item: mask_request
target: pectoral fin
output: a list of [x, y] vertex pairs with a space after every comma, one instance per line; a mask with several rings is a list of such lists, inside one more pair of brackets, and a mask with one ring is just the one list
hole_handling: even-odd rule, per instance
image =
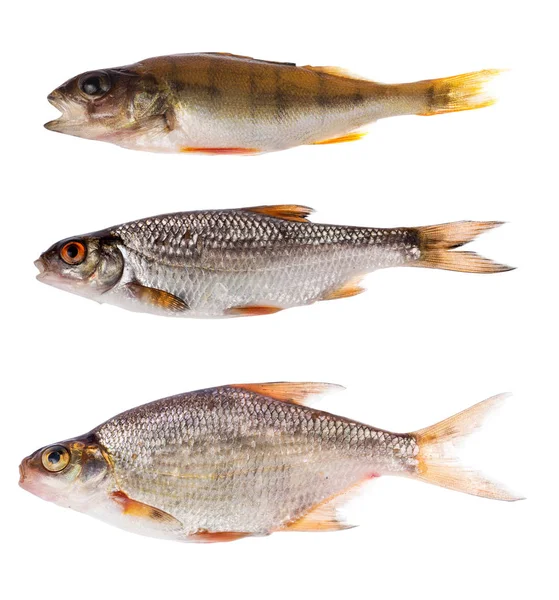
[[147, 504], [132, 499], [124, 491], [117, 491], [112, 494], [113, 501], [120, 507], [122, 514], [128, 517], [139, 519], [146, 528], [154, 530], [165, 530], [172, 531], [182, 529], [182, 524], [176, 518], [162, 510]]
[[128, 289], [134, 298], [148, 305], [172, 312], [182, 312], [188, 310], [188, 306], [186, 302], [171, 293], [155, 288], [148, 287], [136, 282], [132, 282], [127, 284]]

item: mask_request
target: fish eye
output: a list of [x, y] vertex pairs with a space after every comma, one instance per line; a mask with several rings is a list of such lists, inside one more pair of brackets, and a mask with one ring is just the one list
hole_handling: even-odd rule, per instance
[[41, 457], [42, 464], [45, 469], [50, 472], [60, 472], [70, 463], [70, 456], [69, 452], [65, 447], [58, 445], [52, 446], [44, 450]]
[[76, 241], [72, 241], [67, 243], [61, 248], [60, 252], [60, 256], [64, 262], [70, 265], [77, 265], [83, 262], [86, 256], [86, 250], [85, 245], [80, 242]]
[[78, 85], [81, 92], [88, 98], [99, 98], [108, 92], [111, 87], [111, 82], [109, 76], [104, 72], [100, 71], [98, 72], [93, 72], [83, 75], [80, 79]]

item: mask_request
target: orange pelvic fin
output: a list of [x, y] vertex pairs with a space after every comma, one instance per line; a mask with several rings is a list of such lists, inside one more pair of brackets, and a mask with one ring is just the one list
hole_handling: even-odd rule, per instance
[[112, 498], [121, 508], [124, 515], [150, 521], [152, 525], [156, 525], [165, 529], [182, 527], [181, 523], [173, 516], [157, 508], [132, 499], [123, 491], [112, 492]]
[[331, 291], [325, 295], [325, 297], [321, 300], [332, 300], [354, 296], [362, 293], [367, 290], [359, 285], [362, 279], [364, 277], [360, 275], [351, 279], [339, 288]]
[[354, 132], [337, 137], [319, 141], [318, 142], [314, 142], [310, 145], [325, 145], [332, 144], [349, 142], [356, 141], [364, 137], [368, 132]]
[[507, 501], [515, 501], [523, 498], [511, 492], [499, 483], [490, 480], [478, 472], [463, 466], [453, 450], [461, 441], [480, 427], [488, 413], [502, 404], [509, 394], [500, 394], [477, 404], [449, 418], [429, 427], [417, 431], [411, 434], [417, 441], [419, 448], [417, 456], [418, 463], [415, 474], [410, 475], [417, 479], [443, 487], [481, 497]]
[[244, 208], [242, 210], [284, 220], [299, 222], [310, 222], [307, 218], [313, 211], [313, 209], [309, 207], [298, 205], [272, 205], [268, 206], [260, 206]]
[[210, 543], [229, 542], [251, 536], [251, 533], [237, 532], [212, 532], [205, 530], [201, 530], [188, 536], [188, 541], [203, 543]]
[[225, 314], [233, 316], [257, 316], [273, 314], [284, 309], [279, 307], [267, 306], [240, 306], [238, 307], [232, 307], [226, 310]]
[[409, 263], [408, 266], [444, 269], [454, 271], [474, 273], [494, 273], [512, 270], [513, 267], [497, 263], [472, 252], [452, 250], [471, 241], [483, 232], [501, 226], [501, 222], [460, 221], [451, 223], [417, 228], [419, 236], [420, 257], [417, 261]]
[[288, 402], [293, 404], [306, 405], [311, 404], [315, 397], [345, 389], [343, 386], [327, 383], [322, 383], [304, 382], [300, 383], [280, 382], [275, 382], [271, 383], [249, 384], [235, 384], [230, 387], [247, 390], [279, 401]]
[[126, 286], [131, 293], [135, 298], [148, 305], [172, 312], [182, 312], [188, 310], [188, 306], [186, 302], [171, 293], [155, 288], [148, 287], [136, 282], [131, 282]]
[[230, 147], [200, 148], [202, 147], [182, 147], [179, 152], [186, 153], [198, 153], [216, 155], [251, 155], [260, 153], [260, 150], [252, 148]]

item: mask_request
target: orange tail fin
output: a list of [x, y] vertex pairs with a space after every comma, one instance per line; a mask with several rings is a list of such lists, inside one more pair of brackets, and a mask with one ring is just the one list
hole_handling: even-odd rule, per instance
[[490, 106], [496, 102], [495, 98], [488, 94], [486, 90], [487, 84], [503, 71], [495, 69], [491, 69], [438, 79], [421, 81], [414, 84], [424, 96], [425, 102], [423, 109], [416, 113], [423, 116], [427, 116], [474, 109]]
[[412, 266], [473, 273], [494, 273], [508, 271], [514, 268], [503, 264], [496, 263], [473, 252], [452, 250], [471, 241], [485, 231], [495, 228], [503, 223], [497, 222], [461, 221], [457, 222], [417, 228], [419, 235], [420, 258], [416, 261], [408, 264]]
[[416, 440], [419, 447], [417, 472], [412, 477], [450, 489], [486, 498], [510, 501], [523, 499], [498, 483], [485, 478], [481, 473], [462, 466], [457, 459], [453, 444], [460, 441], [479, 428], [488, 412], [500, 405], [509, 394], [500, 394], [479, 403], [445, 420], [434, 425], [417, 431], [411, 434]]

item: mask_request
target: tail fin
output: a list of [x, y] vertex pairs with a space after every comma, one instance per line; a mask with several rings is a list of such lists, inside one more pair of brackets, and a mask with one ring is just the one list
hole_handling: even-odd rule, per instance
[[508, 271], [514, 268], [503, 264], [496, 263], [473, 252], [452, 250], [471, 241], [485, 231], [500, 226], [502, 222], [461, 221], [457, 222], [417, 228], [419, 239], [420, 256], [418, 260], [407, 265], [421, 267], [442, 269], [454, 271], [474, 273], [494, 273]]
[[415, 84], [419, 89], [423, 89], [425, 100], [424, 108], [416, 114], [427, 116], [474, 109], [485, 107], [494, 104], [496, 100], [486, 92], [485, 86], [503, 71], [496, 69], [491, 69], [438, 79], [422, 81]]
[[447, 419], [432, 426], [417, 431], [411, 434], [416, 440], [419, 447], [417, 472], [412, 477], [447, 488], [486, 498], [509, 501], [513, 501], [523, 499], [508, 490], [500, 484], [486, 478], [480, 473], [461, 466], [457, 459], [452, 445], [468, 436], [480, 426], [488, 412], [500, 405], [509, 394], [500, 394], [479, 403]]

